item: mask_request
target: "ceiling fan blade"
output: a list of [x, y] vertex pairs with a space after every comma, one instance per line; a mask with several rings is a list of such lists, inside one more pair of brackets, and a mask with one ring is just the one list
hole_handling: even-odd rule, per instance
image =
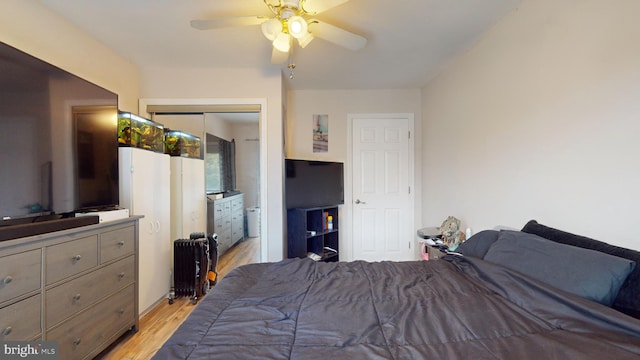
[[303, 8], [306, 12], [313, 15], [318, 14], [340, 5], [349, 1], [350, 0], [307, 0], [309, 1], [304, 3]]
[[273, 47], [272, 52], [271, 63], [274, 64], [281, 64], [287, 61], [289, 56], [290, 55], [286, 52], [282, 52]]
[[309, 21], [309, 32], [314, 36], [351, 50], [358, 50], [364, 48], [368, 40], [362, 36], [352, 33], [348, 31], [327, 23], [313, 19]]
[[206, 30], [224, 28], [233, 27], [248, 26], [259, 25], [263, 22], [269, 18], [262, 16], [239, 16], [237, 17], [225, 17], [210, 19], [195, 20], [191, 20], [190, 23], [191, 27], [200, 30]]

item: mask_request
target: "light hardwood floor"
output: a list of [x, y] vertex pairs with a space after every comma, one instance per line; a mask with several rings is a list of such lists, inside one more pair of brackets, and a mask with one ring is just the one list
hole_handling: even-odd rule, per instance
[[[191, 298], [177, 298], [171, 306], [167, 300], [163, 300], [143, 316], [140, 320], [139, 330], [134, 334], [128, 333], [122, 336], [116, 343], [99, 355], [96, 359], [121, 360], [137, 360], [150, 359], [197, 305], [191, 305]], [[246, 238], [245, 240], [235, 245], [218, 259], [218, 282], [231, 270], [238, 266], [258, 262], [260, 258], [260, 238]], [[215, 285], [209, 292], [215, 292]]]

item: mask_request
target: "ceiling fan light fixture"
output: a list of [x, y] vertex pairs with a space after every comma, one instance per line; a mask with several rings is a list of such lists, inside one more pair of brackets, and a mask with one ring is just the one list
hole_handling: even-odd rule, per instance
[[308, 26], [306, 20], [300, 16], [291, 16], [288, 20], [288, 28], [290, 35], [298, 39], [302, 38], [304, 36], [308, 33]]
[[278, 36], [282, 34], [283, 26], [281, 22], [277, 19], [273, 18], [262, 23], [261, 28], [264, 36], [269, 40], [274, 41]]
[[316, 37], [334, 44], [354, 51], [362, 49], [367, 44], [367, 38], [332, 25], [309, 17], [348, 2], [350, 0], [313, 0], [310, 8], [306, 6], [308, 0], [262, 0], [273, 14], [269, 20], [264, 16], [233, 16], [221, 17], [205, 20], [192, 20], [190, 23], [193, 28], [201, 30], [217, 29], [231, 27], [260, 25], [264, 36], [272, 43], [271, 64], [282, 64], [288, 57], [289, 61], [290, 77], [293, 78], [293, 70], [296, 66], [292, 61], [295, 45], [292, 39], [296, 39], [300, 48], [304, 48]]
[[284, 0], [280, 1], [281, 5], [279, 6], [283, 7], [286, 7], [291, 8], [298, 9], [300, 5], [300, 0]]
[[280, 33], [275, 39], [272, 44], [273, 44], [274, 49], [275, 48], [279, 51], [287, 53], [290, 49], [291, 38], [288, 34], [284, 33]]

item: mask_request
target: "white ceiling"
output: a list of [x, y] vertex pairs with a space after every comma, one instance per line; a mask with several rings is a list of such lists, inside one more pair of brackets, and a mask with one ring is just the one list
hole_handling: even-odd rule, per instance
[[[352, 0], [315, 17], [321, 20], [364, 36], [368, 39], [367, 47], [354, 53], [320, 39], [316, 39], [304, 49], [296, 48], [293, 59], [296, 64], [295, 77], [290, 83], [290, 89], [384, 89], [419, 88], [440, 71], [457, 55], [465, 51], [501, 18], [516, 8], [521, 0]], [[123, 56], [142, 68], [152, 65], [175, 67], [242, 67], [261, 68], [275, 66], [270, 64], [271, 46], [262, 34], [259, 26], [201, 31], [190, 27], [189, 20], [225, 16], [272, 15], [261, 0], [39, 0], [45, 5], [57, 12]]]

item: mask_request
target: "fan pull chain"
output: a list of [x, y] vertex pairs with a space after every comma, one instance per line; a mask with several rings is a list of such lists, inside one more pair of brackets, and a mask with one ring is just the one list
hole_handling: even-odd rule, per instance
[[294, 63], [289, 63], [287, 67], [289, 68], [290, 72], [289, 78], [292, 79], [294, 78], [294, 70], [296, 66]]
[[294, 79], [294, 70], [296, 66], [293, 58], [294, 56], [294, 46], [292, 46], [290, 50], [288, 60], [288, 64], [287, 66], [290, 72], [289, 78], [292, 80]]

